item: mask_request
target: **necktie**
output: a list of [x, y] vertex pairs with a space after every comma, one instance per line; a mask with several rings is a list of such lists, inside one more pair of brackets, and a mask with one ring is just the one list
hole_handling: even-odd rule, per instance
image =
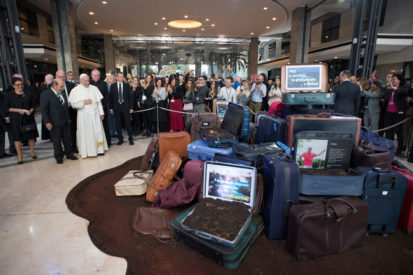
[[63, 106], [64, 104], [65, 103], [61, 94], [56, 95], [58, 96], [59, 101]]
[[118, 87], [119, 95], [119, 101], [118, 99], [120, 105], [121, 104], [123, 103], [123, 95], [122, 86], [119, 82], [119, 89]]

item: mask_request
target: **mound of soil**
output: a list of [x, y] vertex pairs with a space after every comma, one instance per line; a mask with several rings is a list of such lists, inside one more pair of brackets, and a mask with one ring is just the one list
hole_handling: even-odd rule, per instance
[[184, 220], [183, 225], [195, 230], [202, 231], [230, 241], [234, 240], [242, 228], [250, 213], [247, 205], [237, 202], [230, 202], [208, 198], [202, 200], [196, 207], [193, 213]]

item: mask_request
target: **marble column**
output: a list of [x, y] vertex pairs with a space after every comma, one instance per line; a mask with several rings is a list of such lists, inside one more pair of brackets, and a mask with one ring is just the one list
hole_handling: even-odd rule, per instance
[[311, 13], [308, 7], [307, 6], [303, 7], [300, 7], [293, 10], [292, 14], [290, 52], [290, 62], [293, 64], [302, 64], [308, 62], [308, 52], [310, 35], [311, 25]]
[[58, 69], [67, 72], [72, 71], [77, 78], [79, 75], [78, 53], [76, 45], [76, 35], [75, 24], [72, 15], [73, 9], [73, 5], [71, 1], [67, 0], [50, 0], [52, 20], [55, 39], [56, 49], [57, 65]]

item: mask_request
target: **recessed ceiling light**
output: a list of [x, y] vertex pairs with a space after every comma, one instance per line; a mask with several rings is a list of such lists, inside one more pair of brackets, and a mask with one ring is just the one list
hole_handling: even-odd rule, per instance
[[166, 26], [164, 29], [165, 30], [167, 30]]
[[43, 59], [46, 61], [48, 61], [48, 58]]
[[94, 15], [94, 13], [95, 12], [91, 11], [90, 10], [89, 15]]
[[159, 24], [156, 22], [153, 24], [157, 26]]
[[184, 30], [183, 28], [182, 32], [186, 32], [185, 28]]
[[250, 35], [254, 35], [254, 32], [251, 32]]
[[98, 21], [95, 21], [94, 24], [97, 25], [98, 23]]
[[198, 28], [202, 26], [202, 23], [198, 21], [192, 20], [174, 20], [169, 22], [168, 23], [168, 24], [170, 27], [182, 29], [189, 29]]
[[114, 32], [114, 30], [112, 29], [110, 29], [110, 32]]
[[206, 18], [205, 21], [209, 22], [209, 18]]
[[160, 18], [163, 20], [166, 20], [166, 18], [164, 17]]
[[267, 10], [269, 8], [267, 7], [263, 7], [263, 10]]
[[102, 4], [105, 5], [109, 2], [106, 1], [102, 1]]
[[211, 24], [211, 27], [215, 27], [215, 24]]
[[201, 31], [204, 31], [206, 29], [202, 28], [201, 27]]
[[337, 55], [336, 57], [335, 55], [334, 59], [338, 59]]
[[271, 27], [267, 26], [266, 25], [266, 29], [269, 29]]
[[278, 18], [274, 17], [272, 19], [273, 21], [277, 21], [275, 20]]
[[188, 15], [184, 15], [184, 18], [188, 18]]

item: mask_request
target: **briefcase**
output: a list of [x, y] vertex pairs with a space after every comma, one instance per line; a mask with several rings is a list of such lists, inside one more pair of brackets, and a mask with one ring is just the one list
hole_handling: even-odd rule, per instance
[[298, 260], [305, 260], [327, 255], [339, 253], [352, 248], [359, 246], [363, 237], [365, 236], [367, 228], [369, 205], [356, 197], [339, 197], [321, 201], [317, 201], [311, 204], [307, 204], [293, 205], [290, 210], [288, 225], [287, 246], [290, 252], [295, 255]]
[[283, 93], [282, 96], [282, 103], [286, 105], [334, 105], [335, 103], [335, 94], [333, 93], [290, 93], [292, 94], [287, 93]]
[[151, 170], [147, 171], [134, 170], [130, 171], [115, 184], [115, 190], [116, 196], [139, 196], [145, 194], [147, 189], [147, 186], [153, 175], [153, 171]]

